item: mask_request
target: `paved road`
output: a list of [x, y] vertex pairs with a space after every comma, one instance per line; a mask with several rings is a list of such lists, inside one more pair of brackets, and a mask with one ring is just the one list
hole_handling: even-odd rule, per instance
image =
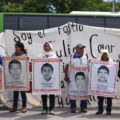
[[120, 120], [120, 105], [118, 106], [113, 106], [112, 114], [111, 116], [107, 116], [105, 113], [105, 110], [103, 115], [95, 115], [96, 111], [97, 111], [97, 107], [93, 107], [89, 106], [88, 108], [88, 112], [86, 113], [81, 113], [79, 112], [79, 108], [78, 108], [76, 113], [70, 113], [69, 109], [68, 107], [64, 108], [55, 108], [55, 115], [41, 115], [40, 113], [41, 109], [40, 107], [36, 107], [31, 109], [29, 109], [27, 113], [21, 113], [21, 111], [19, 111], [12, 113], [9, 112], [8, 109], [2, 106], [0, 108], [0, 120], [45, 120], [43, 119], [50, 120], [108, 120], [106, 119], [115, 120]]

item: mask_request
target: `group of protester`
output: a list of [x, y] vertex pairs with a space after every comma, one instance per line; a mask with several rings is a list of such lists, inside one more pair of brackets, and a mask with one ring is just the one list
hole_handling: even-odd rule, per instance
[[[76, 50], [73, 55], [70, 55], [67, 60], [65, 70], [65, 78], [64, 78], [66, 82], [69, 82], [69, 68], [71, 65], [74, 66], [80, 67], [84, 65], [90, 66], [89, 65], [87, 54], [84, 51], [85, 46], [79, 43], [75, 47]], [[55, 95], [51, 94], [50, 96], [49, 94], [49, 98], [50, 104], [48, 108], [47, 103], [47, 95], [41, 95], [42, 100], [42, 104], [43, 108], [42, 113], [43, 115], [48, 113], [53, 115], [54, 114], [55, 100]], [[51, 58], [57, 58], [57, 57], [54, 51], [53, 52], [52, 44], [48, 42], [46, 42], [43, 47], [44, 52], [37, 57], [44, 59]], [[16, 42], [15, 47], [15, 51], [12, 55], [12, 57], [23, 57], [27, 56], [27, 52], [24, 47], [23, 43], [19, 42]], [[13, 100], [14, 98], [13, 106], [10, 110], [10, 112], [14, 112], [17, 111], [18, 99], [19, 95], [19, 91], [14, 91], [14, 93]], [[97, 110], [96, 114], [102, 114], [104, 110], [103, 107], [103, 102], [105, 98], [105, 97], [101, 96], [98, 96], [98, 112]], [[20, 91], [22, 99], [22, 111], [23, 113], [27, 112], [26, 101], [26, 92], [24, 91]], [[106, 97], [107, 100], [107, 104], [106, 113], [107, 115], [111, 115], [112, 105], [112, 98], [108, 97]], [[109, 53], [105, 50], [104, 49], [101, 53], [101, 56], [100, 61], [112, 61], [108, 54]], [[80, 103], [80, 108], [81, 112], [87, 113], [87, 106], [88, 100], [81, 100]], [[76, 100], [72, 100], [74, 99], [70, 100], [70, 108], [72, 113], [75, 113], [76, 111]]]

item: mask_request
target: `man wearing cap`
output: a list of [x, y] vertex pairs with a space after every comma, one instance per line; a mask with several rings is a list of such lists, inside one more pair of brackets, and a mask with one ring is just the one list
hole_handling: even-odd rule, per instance
[[[74, 66], [81, 67], [88, 64], [87, 60], [87, 56], [84, 52], [84, 50], [85, 46], [79, 43], [80, 44], [77, 44], [75, 48], [76, 50], [76, 52], [72, 55], [69, 57], [68, 58], [65, 69], [65, 81], [69, 81], [69, 67], [70, 65]], [[87, 100], [81, 100], [80, 109], [81, 107], [81, 112], [82, 112], [86, 113], [87, 111]], [[70, 100], [70, 104], [71, 112], [74, 113], [76, 112], [76, 100]]]

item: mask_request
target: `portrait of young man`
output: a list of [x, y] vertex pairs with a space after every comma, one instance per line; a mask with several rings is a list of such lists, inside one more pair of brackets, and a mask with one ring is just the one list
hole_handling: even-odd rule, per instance
[[18, 60], [11, 60], [8, 65], [8, 67], [9, 73], [12, 79], [15, 80], [19, 80], [21, 76], [22, 69], [21, 64]]
[[108, 79], [107, 81], [109, 74], [109, 68], [106, 66], [100, 66], [98, 69], [97, 76], [98, 74], [98, 82], [103, 83], [107, 83]]
[[53, 66], [51, 64], [47, 63], [43, 64], [43, 66], [41, 68], [41, 74], [43, 75], [43, 79], [47, 82], [48, 82], [52, 79], [53, 71]]
[[84, 72], [77, 72], [75, 76], [75, 80], [76, 86], [79, 91], [86, 91], [85, 84], [85, 76]]
[[107, 91], [108, 87], [108, 80], [109, 72], [109, 68], [106, 66], [103, 65], [99, 67], [97, 73], [98, 78], [97, 81], [97, 89], [103, 91]]

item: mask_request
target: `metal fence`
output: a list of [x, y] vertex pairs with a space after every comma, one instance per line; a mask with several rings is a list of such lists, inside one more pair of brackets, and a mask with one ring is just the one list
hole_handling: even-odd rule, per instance
[[86, 25], [101, 27], [116, 28], [120, 28], [120, 17], [115, 17], [109, 16], [111, 17], [105, 16], [80, 16], [64, 15], [26, 15], [22, 14], [24, 15], [14, 14], [16, 15], [12, 14], [7, 14], [5, 15], [4, 16], [4, 29], [22, 30], [37, 30], [50, 28], [59, 26], [64, 24], [68, 22], [73, 22]]

